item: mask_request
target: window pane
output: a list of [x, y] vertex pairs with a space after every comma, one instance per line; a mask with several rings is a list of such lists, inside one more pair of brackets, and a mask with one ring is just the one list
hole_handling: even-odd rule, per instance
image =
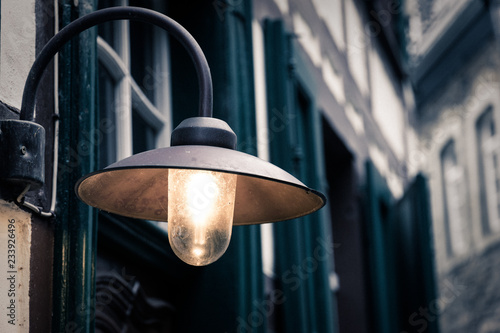
[[161, 73], [158, 73], [154, 67], [153, 42], [154, 35], [153, 28], [150, 24], [145, 24], [141, 22], [132, 22], [130, 24], [130, 32], [131, 72], [132, 76], [145, 95], [150, 101], [154, 101], [154, 93], [155, 89], [158, 85], [157, 81], [161, 78]]
[[132, 120], [133, 128], [133, 152], [134, 154], [155, 148], [156, 131], [148, 124], [144, 120], [138, 113], [136, 110], [133, 110]]

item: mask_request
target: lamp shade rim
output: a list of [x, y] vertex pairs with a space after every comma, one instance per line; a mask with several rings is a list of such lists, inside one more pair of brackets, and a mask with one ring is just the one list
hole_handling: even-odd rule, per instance
[[[154, 199], [152, 194], [148, 196], [148, 192], [162, 192], [161, 188], [167, 185], [165, 169], [187, 169], [229, 173], [238, 175], [238, 180], [234, 221], [234, 225], [243, 225], [282, 221], [304, 216], [321, 208], [326, 204], [326, 197], [320, 192], [308, 187], [286, 171], [260, 158], [231, 149], [209, 146], [175, 146], [156, 149], [133, 155], [110, 165], [104, 169], [90, 173], [79, 179], [75, 186], [75, 192], [79, 199], [92, 206], [110, 212], [130, 217], [162, 221], [168, 220], [165, 209], [158, 199]], [[157, 201], [155, 208], [143, 207], [137, 208], [138, 203], [145, 199], [139, 197], [138, 193], [148, 198], [146, 202]], [[140, 181], [144, 185], [137, 185]]]

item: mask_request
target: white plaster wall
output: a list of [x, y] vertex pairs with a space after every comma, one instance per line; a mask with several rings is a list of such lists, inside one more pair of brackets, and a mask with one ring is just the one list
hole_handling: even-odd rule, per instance
[[330, 60], [326, 56], [322, 60], [322, 66], [321, 66], [323, 78], [327, 86], [339, 104], [343, 105], [346, 100], [344, 89], [344, 83], [343, 78], [340, 73], [335, 70], [331, 64]]
[[288, 14], [289, 10], [289, 5], [288, 0], [274, 0], [275, 3], [278, 7], [282, 13], [284, 15]]
[[322, 17], [325, 23], [339, 50], [344, 50], [345, 48], [344, 32], [343, 23], [344, 19], [342, 7], [342, 0], [331, 0], [327, 1], [323, 0], [313, 0], [312, 2], [314, 5], [319, 16]]
[[371, 87], [372, 107], [373, 115], [377, 123], [389, 145], [400, 160], [404, 159], [405, 152], [404, 129], [405, 125], [404, 116], [405, 111], [401, 102], [401, 98], [397, 93], [393, 83], [390, 78], [378, 53], [374, 48], [370, 52], [370, 69]]
[[353, 0], [346, 0], [345, 5], [346, 32], [347, 58], [349, 69], [356, 83], [363, 95], [367, 95], [369, 89], [368, 84], [367, 55], [367, 50], [369, 46], [369, 39], [365, 32], [362, 18]]
[[376, 144], [372, 143], [368, 143], [369, 156], [372, 161], [377, 169], [381, 176], [385, 178], [388, 187], [392, 194], [395, 199], [401, 198], [404, 192], [404, 189], [402, 179], [397, 173], [397, 172], [390, 167], [389, 159], [388, 155], [381, 150]]
[[316, 67], [320, 67], [322, 62], [321, 47], [319, 37], [313, 33], [313, 31], [310, 26], [305, 20], [300, 13], [294, 13], [293, 18], [294, 29], [294, 33], [298, 35], [298, 40], [303, 47], [304, 51], [306, 52], [313, 63]]
[[35, 0], [6, 0], [1, 1], [0, 54], [0, 101], [20, 109], [24, 84], [28, 73], [35, 58], [36, 18], [35, 20]]

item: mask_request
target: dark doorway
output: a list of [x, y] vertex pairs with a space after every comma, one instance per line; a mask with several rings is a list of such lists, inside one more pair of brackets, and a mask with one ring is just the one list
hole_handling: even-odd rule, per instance
[[362, 218], [358, 190], [358, 178], [356, 170], [354, 157], [341, 140], [324, 117], [322, 121], [323, 129], [323, 137], [326, 175], [329, 186], [328, 193], [332, 230], [335, 247], [334, 252], [334, 268], [338, 278], [338, 289], [336, 293], [338, 312], [338, 323], [340, 332], [368, 332], [366, 310], [366, 299], [364, 273]]

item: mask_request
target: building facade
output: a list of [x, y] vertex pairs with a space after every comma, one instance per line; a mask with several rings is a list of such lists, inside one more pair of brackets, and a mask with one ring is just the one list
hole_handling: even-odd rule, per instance
[[[434, 267], [434, 244], [439, 264], [442, 260], [442, 220], [433, 208], [431, 216], [439, 222], [432, 226], [426, 175], [431, 178], [430, 188], [433, 205], [436, 194], [434, 167], [412, 163], [414, 149], [426, 139], [426, 113], [413, 76], [407, 70], [405, 22], [410, 6], [397, 1], [324, 0], [224, 0], [187, 2], [135, 0], [0, 1], [0, 93], [1, 119], [18, 119], [25, 79], [34, 59], [52, 35], [73, 20], [98, 9], [124, 5], [150, 8], [172, 17], [193, 34], [208, 58], [214, 82], [214, 116], [225, 120], [238, 135], [238, 149], [274, 163], [329, 197], [327, 207], [305, 218], [268, 225], [235, 227], [228, 251], [218, 262], [205, 267], [192, 267], [178, 260], [167, 243], [166, 224], [125, 218], [92, 209], [78, 200], [73, 188], [80, 177], [133, 154], [158, 147], [168, 146], [172, 130], [186, 117], [197, 116], [197, 81], [194, 68], [184, 49], [165, 32], [145, 23], [122, 21], [110, 22], [82, 33], [65, 46], [48, 68], [37, 93], [36, 121], [46, 129], [44, 185], [23, 195], [25, 189], [4, 181], [0, 191], [5, 231], [17, 222], [18, 265], [14, 274], [17, 296], [8, 296], [10, 285], [0, 285], [1, 296], [18, 306], [0, 327], [5, 330], [17, 326], [19, 332], [409, 332], [438, 332], [436, 275]], [[457, 210], [467, 200], [454, 180], [461, 177], [453, 140], [441, 154], [443, 174], [451, 174], [447, 191], [456, 196], [446, 202], [455, 220], [465, 216]], [[486, 165], [494, 154], [491, 127], [495, 107], [486, 105], [477, 127]], [[470, 234], [462, 236], [464, 226], [452, 224], [449, 243], [450, 251], [465, 251]], [[446, 285], [450, 266], [438, 266], [440, 281]], [[482, 223], [487, 230], [497, 230], [494, 221]]]
[[416, 139], [409, 150], [409, 164], [425, 173], [429, 179], [434, 227], [435, 249], [440, 295], [439, 305], [433, 315], [439, 315], [443, 332], [471, 331], [478, 332], [493, 332], [499, 330], [498, 312], [499, 296], [496, 290], [499, 252], [498, 213], [498, 199], [497, 154], [499, 56], [497, 26], [499, 21], [497, 3], [484, 1], [408, 1], [406, 9], [408, 28], [407, 52], [409, 73], [415, 93], [415, 108], [410, 117]]

